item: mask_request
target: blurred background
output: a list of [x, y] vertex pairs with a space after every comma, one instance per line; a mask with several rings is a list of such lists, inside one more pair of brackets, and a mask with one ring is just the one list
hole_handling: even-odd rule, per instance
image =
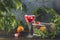
[[[9, 33], [12, 33], [13, 32], [13, 35], [16, 32], [16, 29], [18, 26], [23, 25], [24, 26], [25, 30], [28, 30], [27, 25], [24, 19], [24, 15], [27, 14], [29, 15], [30, 14], [36, 15], [36, 19], [35, 19], [36, 21], [40, 21], [40, 22], [53, 23], [56, 24], [54, 28], [54, 31], [52, 32], [51, 36], [49, 35], [50, 37], [53, 37], [53, 38], [58, 38], [60, 35], [59, 34], [60, 33], [60, 0], [0, 0], [0, 31], [2, 31], [2, 33], [0, 35], [2, 34], [4, 36], [3, 34], [4, 34], [4, 31], [6, 33], [5, 35], [8, 35]], [[6, 32], [8, 32], [8, 34]], [[3, 33], [3, 34], [2, 34]]]

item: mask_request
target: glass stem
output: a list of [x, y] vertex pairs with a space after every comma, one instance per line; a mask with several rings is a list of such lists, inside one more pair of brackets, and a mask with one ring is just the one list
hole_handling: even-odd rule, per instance
[[28, 26], [29, 30], [28, 35], [31, 35], [31, 24], [28, 24]]

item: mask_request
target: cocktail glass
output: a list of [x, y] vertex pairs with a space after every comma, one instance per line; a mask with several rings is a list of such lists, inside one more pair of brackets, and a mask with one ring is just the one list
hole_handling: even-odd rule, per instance
[[28, 25], [29, 30], [28, 35], [27, 37], [31, 38], [32, 37], [31, 32], [31, 27], [32, 21], [33, 23], [35, 19], [35, 15], [25, 15], [24, 17]]

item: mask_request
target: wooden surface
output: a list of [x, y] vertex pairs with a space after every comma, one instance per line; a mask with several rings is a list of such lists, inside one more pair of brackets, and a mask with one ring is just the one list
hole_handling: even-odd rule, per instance
[[41, 40], [37, 38], [23, 38], [25, 37], [16, 38], [12, 37], [14, 38], [0, 38], [0, 40]]
[[0, 38], [0, 40], [60, 40], [60, 39], [46, 39], [34, 38], [26, 38], [20, 37], [22, 38]]

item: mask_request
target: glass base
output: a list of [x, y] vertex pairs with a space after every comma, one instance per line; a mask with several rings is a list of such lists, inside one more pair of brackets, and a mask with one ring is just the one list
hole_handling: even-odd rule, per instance
[[27, 38], [32, 38], [34, 36], [30, 35], [27, 35]]
[[33, 34], [33, 36], [40, 36], [42, 35]]

